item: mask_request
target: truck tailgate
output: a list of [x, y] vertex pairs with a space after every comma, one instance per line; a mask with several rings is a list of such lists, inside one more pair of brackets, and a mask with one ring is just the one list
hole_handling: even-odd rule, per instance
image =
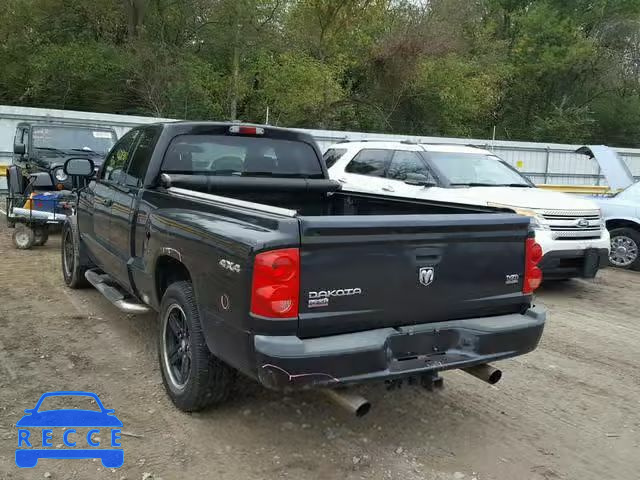
[[517, 312], [528, 306], [530, 299], [522, 294], [525, 253], [525, 240], [528, 234], [529, 218], [509, 214], [484, 214], [480, 214], [301, 217], [301, 279], [298, 336], [312, 337], [371, 329]]

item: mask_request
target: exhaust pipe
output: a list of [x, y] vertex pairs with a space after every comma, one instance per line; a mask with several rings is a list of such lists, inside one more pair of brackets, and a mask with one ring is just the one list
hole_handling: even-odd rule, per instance
[[499, 382], [503, 373], [498, 369], [488, 364], [482, 364], [467, 368], [463, 368], [462, 370], [481, 380], [493, 385]]
[[328, 398], [338, 405], [349, 411], [349, 412], [357, 417], [361, 417], [367, 414], [371, 407], [370, 402], [362, 396], [342, 390], [337, 390], [326, 388], [321, 390]]

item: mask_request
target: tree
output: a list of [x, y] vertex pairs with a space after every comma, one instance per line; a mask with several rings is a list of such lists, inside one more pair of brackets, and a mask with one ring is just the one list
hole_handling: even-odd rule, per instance
[[258, 65], [258, 74], [256, 86], [251, 103], [258, 107], [252, 111], [251, 118], [257, 121], [264, 121], [264, 113], [270, 108], [271, 123], [277, 125], [293, 125], [309, 127], [330, 123], [333, 112], [331, 107], [343, 99], [343, 92], [338, 80], [337, 72], [317, 59], [301, 53], [287, 52], [275, 58], [264, 57]]
[[498, 138], [582, 143], [590, 141], [630, 146], [640, 144], [640, 0], [93, 0], [5, 0], [0, 3], [0, 65], [0, 99], [1, 103], [201, 119], [264, 121], [269, 107], [271, 122], [280, 125], [431, 135], [488, 136], [496, 125]]

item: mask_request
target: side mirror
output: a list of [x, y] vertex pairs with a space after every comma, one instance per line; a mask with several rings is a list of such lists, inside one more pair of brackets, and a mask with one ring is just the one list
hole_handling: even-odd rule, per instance
[[425, 186], [426, 187], [431, 186], [435, 186], [436, 184], [434, 181], [425, 175], [421, 174], [413, 173], [407, 173], [404, 182], [409, 185]]
[[65, 162], [64, 167], [64, 172], [68, 175], [74, 177], [81, 177], [88, 178], [94, 175], [94, 164], [92, 160], [87, 158], [70, 158]]
[[159, 178], [159, 185], [164, 188], [167, 189], [172, 187], [172, 181], [171, 176], [165, 173], [162, 173]]
[[22, 143], [18, 144], [14, 144], [14, 153], [20, 155], [24, 155], [26, 152], [26, 148], [25, 144], [20, 144]]

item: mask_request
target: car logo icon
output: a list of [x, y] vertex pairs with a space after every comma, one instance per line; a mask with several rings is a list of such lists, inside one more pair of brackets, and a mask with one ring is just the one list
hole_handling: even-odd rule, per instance
[[[89, 459], [100, 458], [105, 468], [120, 468], [124, 462], [123, 450], [119, 442], [122, 423], [114, 414], [114, 410], [105, 408], [96, 393], [79, 391], [56, 391], [43, 394], [33, 409], [25, 409], [26, 414], [16, 424], [18, 431], [18, 447], [15, 452], [15, 461], [17, 466], [23, 468], [34, 468], [40, 458], [55, 459]], [[42, 410], [41, 405], [46, 398], [62, 396], [67, 397], [91, 397], [99, 410], [86, 410], [74, 408], [66, 408], [50, 410]], [[54, 439], [60, 444], [54, 447]], [[68, 448], [57, 448], [63, 445]]]
[[583, 218], [579, 220], [578, 219], [577, 226], [580, 228], [588, 228], [590, 225], [589, 221], [587, 219]]
[[427, 286], [434, 282], [435, 271], [434, 267], [421, 267], [419, 270], [419, 281], [422, 285]]

